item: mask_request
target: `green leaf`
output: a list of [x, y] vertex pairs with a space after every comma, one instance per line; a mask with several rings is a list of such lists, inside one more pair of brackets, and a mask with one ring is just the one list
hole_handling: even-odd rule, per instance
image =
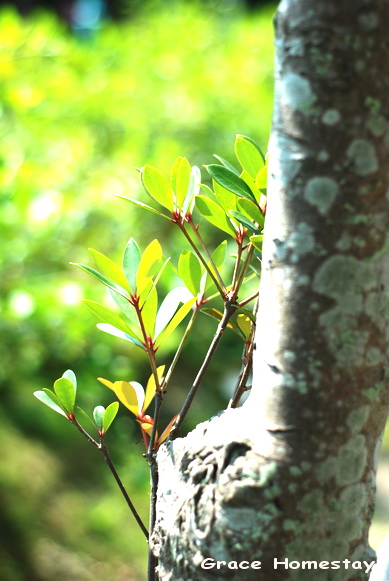
[[200, 285], [202, 274], [202, 269], [199, 260], [196, 255], [189, 250], [184, 250], [181, 254], [179, 260], [178, 267], [179, 275], [183, 281], [186, 286], [193, 296], [197, 296], [200, 290]]
[[178, 157], [172, 168], [171, 177], [172, 187], [175, 194], [177, 207], [181, 210], [184, 202], [187, 195], [190, 184], [191, 167], [187, 159], [183, 157]]
[[258, 229], [254, 223], [249, 220], [246, 216], [241, 213], [237, 211], [231, 211], [230, 214], [237, 220], [246, 228], [253, 232], [253, 233], [258, 234], [262, 231]]
[[125, 340], [132, 343], [141, 348], [145, 350], [144, 345], [140, 341], [126, 333], [125, 333], [109, 324], [102, 323], [97, 324], [97, 328], [102, 331], [114, 336]]
[[149, 195], [164, 207], [173, 212], [174, 210], [174, 206], [173, 191], [171, 185], [165, 176], [164, 176], [152, 166], [146, 165], [141, 169], [141, 179], [144, 186]]
[[237, 235], [230, 221], [227, 217], [225, 211], [217, 203], [210, 199], [204, 196], [196, 196], [196, 206], [201, 214], [205, 218], [212, 224], [221, 230], [225, 232], [234, 237]]
[[116, 197], [120, 198], [129, 202], [144, 209], [145, 209], [166, 219], [171, 220], [171, 218], [165, 214], [137, 200], [133, 199], [120, 195], [116, 195]]
[[69, 369], [63, 373], [62, 377], [65, 377], [69, 379], [72, 383], [76, 391], [77, 387], [77, 381], [75, 373], [71, 370]]
[[94, 277], [107, 287], [118, 293], [124, 296], [128, 296], [125, 290], [117, 285], [111, 280], [92, 268], [86, 265], [71, 262], [70, 264], [74, 265]]
[[267, 166], [264, 166], [258, 173], [255, 180], [256, 187], [261, 190], [263, 189], [267, 189], [267, 183], [268, 175]]
[[114, 282], [124, 289], [128, 289], [128, 284], [126, 279], [122, 271], [119, 266], [110, 259], [103, 254], [89, 247], [89, 250], [93, 257], [97, 265], [101, 271], [106, 277]]
[[250, 139], [242, 135], [237, 135], [236, 138], [234, 147], [236, 156], [243, 170], [247, 171], [254, 180], [264, 163], [264, 157], [258, 146]]
[[226, 213], [232, 210], [236, 210], [237, 196], [222, 186], [217, 182], [213, 179], [213, 187], [215, 195], [220, 205]]
[[218, 269], [219, 270], [221, 269], [225, 262], [227, 249], [227, 241], [225, 240], [218, 245], [212, 254], [212, 259], [215, 265]]
[[255, 235], [250, 237], [250, 241], [256, 249], [262, 252], [263, 234], [259, 234], [261, 235]]
[[93, 411], [93, 417], [98, 431], [101, 432], [103, 431], [103, 421], [105, 410], [106, 409], [102, 406], [96, 406]]
[[158, 272], [162, 259], [162, 249], [159, 242], [156, 238], [146, 248], [140, 260], [136, 281], [137, 293], [139, 297], [150, 283], [154, 276]]
[[157, 310], [158, 304], [158, 298], [157, 291], [155, 287], [153, 287], [149, 294], [145, 303], [143, 304], [141, 313], [144, 326], [149, 337], [153, 337]]
[[246, 339], [248, 339], [251, 333], [252, 327], [252, 323], [250, 319], [247, 315], [246, 315], [242, 313], [237, 316], [237, 324], [239, 328], [243, 334]]
[[243, 199], [239, 199], [237, 203], [237, 209], [252, 220], [256, 222], [263, 228], [264, 224], [265, 218], [257, 204], [249, 200]]
[[257, 187], [255, 181], [247, 171], [243, 171], [240, 176], [245, 182], [248, 186], [252, 192], [254, 198], [257, 203], [259, 203], [261, 197], [261, 193]]
[[217, 160], [221, 162], [222, 165], [238, 176], [240, 175], [240, 172], [231, 164], [227, 161], [221, 157], [215, 154], [214, 155], [214, 156]]
[[256, 324], [256, 318], [252, 311], [249, 309], [245, 307], [236, 306], [237, 310], [241, 313], [246, 317], [250, 319], [252, 323]]
[[138, 339], [142, 338], [140, 330], [135, 328], [128, 324], [124, 321], [116, 314], [106, 307], [94, 301], [83, 299], [83, 301], [96, 316], [103, 322], [109, 324], [125, 333], [130, 335]]
[[122, 261], [123, 265], [123, 270], [127, 281], [130, 287], [131, 293], [136, 293], [137, 287], [136, 283], [137, 279], [137, 275], [141, 259], [141, 256], [139, 246], [133, 238], [130, 238], [125, 248]]
[[52, 391], [48, 389], [36, 391], [33, 394], [37, 399], [61, 415], [67, 418], [67, 415], [62, 408], [58, 399]]
[[181, 303], [185, 303], [188, 299], [188, 295], [191, 295], [186, 288], [182, 287], [176, 287], [168, 293], [162, 302], [160, 306], [156, 317], [155, 330], [155, 336], [158, 336], [168, 324], [171, 319], [172, 319], [180, 304]]
[[106, 409], [104, 414], [103, 423], [103, 432], [106, 433], [111, 425], [116, 416], [118, 412], [119, 406], [119, 402], [115, 402], [111, 403]]
[[76, 396], [76, 390], [71, 380], [66, 377], [62, 377], [54, 382], [54, 391], [65, 411], [69, 414], [74, 413], [75, 400]]
[[242, 178], [234, 173], [226, 167], [215, 164], [211, 164], [206, 167], [209, 173], [214, 180], [228, 190], [239, 196], [244, 197], [248, 199], [255, 200], [254, 196], [249, 187]]
[[191, 170], [190, 179], [190, 183], [188, 188], [188, 192], [183, 204], [182, 209], [182, 213], [185, 215], [192, 214], [195, 201], [195, 198], [198, 194], [200, 190], [201, 174], [200, 170], [197, 166], [193, 166]]
[[159, 347], [176, 328], [189, 312], [196, 301], [196, 298], [192, 298], [183, 305], [177, 312], [166, 327], [164, 331], [158, 336], [158, 340], [156, 342], [156, 347]]

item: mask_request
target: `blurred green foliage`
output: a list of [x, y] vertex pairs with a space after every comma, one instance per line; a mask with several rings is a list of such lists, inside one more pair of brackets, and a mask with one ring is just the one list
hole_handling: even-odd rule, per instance
[[[0, 262], [1, 266], [0, 307], [1, 362], [0, 369], [1, 419], [0, 486], [1, 511], [0, 578], [4, 581], [100, 580], [125, 581], [143, 578], [147, 551], [145, 543], [99, 456], [64, 419], [43, 408], [31, 395], [34, 390], [50, 386], [69, 366], [78, 373], [80, 404], [89, 411], [97, 404], [109, 405], [113, 396], [95, 380], [96, 376], [143, 381], [148, 377], [146, 361], [136, 349], [96, 330], [94, 316], [81, 302], [82, 297], [100, 301], [105, 292], [85, 274], [70, 266], [68, 261], [89, 262], [87, 247], [96, 248], [117, 261], [129, 236], [135, 236], [143, 248], [157, 235], [167, 256], [177, 257], [184, 244], [167, 224], [130, 206], [114, 194], [145, 199], [135, 168], [149, 162], [167, 173], [178, 154], [201, 166], [212, 161], [212, 152], [231, 160], [235, 133], [249, 134], [266, 150], [272, 107], [272, 8], [247, 16], [239, 3], [226, 3], [230, 10], [222, 11], [218, 2], [209, 3], [206, 12], [200, 3], [174, 2], [163, 7], [139, 10], [135, 18], [123, 24], [106, 24], [95, 36], [84, 40], [75, 38], [53, 18], [43, 14], [33, 20], [23, 21], [11, 10], [0, 12]], [[144, 519], [147, 520], [148, 467], [135, 443], [138, 433], [133, 421], [122, 408], [107, 440], [118, 469]], [[225, 340], [219, 357], [225, 367], [213, 370], [193, 413], [192, 423], [218, 411], [230, 394], [222, 391], [239, 365], [240, 347], [233, 336]], [[172, 417], [199, 365], [215, 323], [204, 316], [177, 372], [175, 387], [166, 402], [166, 418]]]

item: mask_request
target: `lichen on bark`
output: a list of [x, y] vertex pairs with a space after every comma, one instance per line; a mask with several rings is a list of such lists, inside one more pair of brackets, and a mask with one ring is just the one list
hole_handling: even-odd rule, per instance
[[[229, 410], [199, 426], [186, 437], [166, 444], [157, 455], [160, 473], [157, 526], [152, 540], [160, 561], [160, 577], [167, 580], [248, 579], [282, 581], [312, 579], [312, 571], [274, 570], [273, 557], [301, 560], [373, 560], [368, 543], [368, 531], [373, 511], [377, 448], [388, 411], [388, 292], [389, 171], [387, 161], [389, 146], [389, 45], [387, 38], [389, 3], [382, 0], [282, 0], [276, 18], [276, 73], [274, 114], [271, 140], [267, 213], [263, 254], [252, 392], [246, 404], [239, 410]], [[229, 569], [204, 571], [199, 564], [207, 556], [222, 560], [259, 559], [261, 570], [234, 571]], [[362, 570], [315, 571], [315, 579], [350, 581], [368, 578]]]

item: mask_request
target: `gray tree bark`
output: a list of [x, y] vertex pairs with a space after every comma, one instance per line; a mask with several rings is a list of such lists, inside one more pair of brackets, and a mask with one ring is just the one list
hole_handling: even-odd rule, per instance
[[[244, 407], [224, 412], [162, 448], [157, 455], [160, 476], [153, 548], [159, 559], [160, 579], [178, 581], [223, 579], [353, 581], [369, 578], [365, 568], [375, 557], [368, 544], [368, 531], [374, 507], [375, 473], [380, 441], [388, 411], [389, 173], [389, 2], [385, 0], [282, 0], [276, 16], [276, 59], [275, 104], [270, 151], [270, 174], [252, 392]], [[302, 569], [302, 561], [329, 562], [328, 568]], [[261, 568], [236, 569], [234, 563], [260, 561]], [[206, 557], [226, 564], [203, 570], [201, 564]], [[301, 563], [297, 568], [286, 567], [285, 561]], [[274, 558], [284, 562], [275, 568]]]

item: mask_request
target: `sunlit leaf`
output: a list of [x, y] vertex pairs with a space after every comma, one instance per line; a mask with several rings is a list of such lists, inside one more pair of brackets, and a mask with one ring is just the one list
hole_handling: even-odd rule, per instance
[[144, 186], [149, 195], [164, 207], [173, 212], [174, 208], [173, 191], [171, 185], [165, 176], [164, 176], [152, 166], [147, 165], [141, 169], [141, 179]]
[[116, 395], [121, 403], [137, 416], [141, 415], [142, 410], [144, 401], [144, 390], [141, 384], [137, 382], [116, 381], [114, 384], [114, 390]]
[[259, 234], [261, 235], [254, 235], [250, 237], [250, 241], [256, 249], [262, 252], [263, 236], [263, 234]]
[[141, 313], [144, 326], [149, 337], [154, 337], [154, 330], [158, 305], [158, 298], [157, 291], [155, 287], [153, 287], [149, 294], [145, 303], [143, 304]]
[[144, 345], [140, 341], [126, 333], [125, 333], [109, 324], [102, 323], [97, 324], [97, 328], [104, 332], [132, 343], [141, 348], [145, 350]]
[[263, 228], [265, 219], [264, 216], [258, 206], [258, 205], [251, 201], [246, 199], [239, 199], [237, 202], [237, 209], [242, 213], [251, 219], [259, 224]]
[[116, 292], [118, 292], [124, 296], [127, 296], [127, 292], [121, 287], [117, 285], [111, 280], [105, 276], [94, 269], [86, 265], [71, 262], [70, 264], [74, 265], [94, 277], [107, 287], [111, 289]]
[[167, 294], [160, 306], [156, 317], [155, 332], [155, 336], [159, 335], [167, 325], [174, 315], [177, 309], [180, 304], [185, 302], [191, 298], [190, 294], [186, 288], [182, 287], [176, 287]]
[[126, 289], [128, 288], [128, 283], [124, 274], [118, 265], [111, 260], [103, 254], [89, 247], [89, 250], [93, 257], [97, 265], [103, 274], [109, 279], [123, 288]]
[[103, 419], [105, 411], [105, 408], [102, 406], [96, 406], [93, 411], [93, 417], [98, 431], [101, 432], [103, 431]]
[[192, 214], [195, 202], [195, 198], [198, 194], [200, 190], [201, 174], [200, 170], [197, 166], [193, 166], [191, 170], [190, 179], [190, 183], [188, 188], [188, 192], [183, 204], [182, 210], [183, 215]]
[[103, 378], [97, 378], [101, 383], [110, 389], [114, 391], [114, 383], [110, 381]]
[[267, 183], [268, 175], [267, 166], [264, 166], [258, 173], [255, 180], [256, 187], [259, 189], [267, 189]]
[[33, 394], [37, 399], [58, 413], [67, 418], [67, 415], [60, 405], [60, 403], [56, 395], [50, 390], [46, 389], [44, 390], [35, 391]]
[[135, 293], [137, 290], [137, 275], [139, 267], [141, 260], [141, 256], [138, 244], [136, 242], [133, 238], [130, 238], [125, 248], [122, 261], [123, 263], [123, 268], [125, 277], [130, 287], [132, 293]]
[[264, 166], [264, 158], [262, 153], [258, 147], [252, 140], [242, 135], [237, 135], [234, 146], [236, 156], [243, 169], [249, 173], [254, 179], [259, 171]]
[[120, 198], [129, 202], [137, 206], [147, 210], [162, 217], [166, 219], [171, 220], [171, 218], [165, 214], [137, 200], [126, 197], [121, 195], [117, 195], [116, 197]]
[[152, 431], [153, 427], [153, 424], [148, 423], [144, 422], [139, 422], [142, 428], [147, 434], [149, 436], [151, 436]]
[[217, 182], [213, 179], [213, 186], [214, 192], [218, 201], [220, 205], [224, 210], [226, 212], [236, 209], [237, 200], [237, 196], [222, 186]]
[[[151, 375], [146, 386], [145, 392], [145, 396], [143, 406], [143, 411], [145, 412], [155, 395], [156, 389], [156, 384], [154, 374]], [[160, 385], [161, 383], [165, 368], [165, 364], [157, 368], [157, 374]]]
[[143, 339], [142, 337], [140, 329], [135, 328], [121, 319], [118, 315], [106, 307], [94, 301], [83, 299], [83, 301], [94, 314], [104, 323], [108, 324], [112, 326], [126, 334], [128, 334], [139, 340]]
[[241, 196], [250, 199], [254, 199], [254, 196], [246, 182], [226, 167], [215, 164], [211, 164], [206, 167], [212, 178], [221, 185], [228, 190], [239, 196]]
[[262, 231], [258, 229], [258, 228], [251, 220], [241, 213], [237, 211], [231, 211], [230, 214], [240, 223], [246, 228], [253, 232], [253, 233], [258, 234]]
[[233, 173], [235, 173], [238, 177], [240, 174], [240, 172], [230, 163], [221, 157], [215, 154], [214, 155], [214, 156], [217, 160], [221, 162], [222, 165], [228, 169]]
[[117, 402], [113, 402], [107, 407], [104, 413], [103, 422], [103, 432], [106, 433], [111, 425], [116, 416], [118, 412], [119, 407], [119, 403]]
[[173, 189], [175, 193], [177, 207], [181, 209], [188, 193], [189, 185], [190, 185], [191, 167], [187, 159], [183, 157], [178, 157], [172, 169], [171, 180]]
[[243, 171], [240, 176], [245, 182], [248, 186], [252, 192], [254, 199], [258, 204], [261, 196], [261, 193], [257, 187], [254, 179], [247, 171]]
[[250, 319], [246, 314], [240, 313], [237, 317], [237, 324], [239, 328], [242, 332], [246, 339], [249, 337], [252, 329], [252, 323]]
[[75, 373], [71, 370], [69, 370], [71, 369], [67, 370], [63, 373], [62, 377], [64, 377], [70, 380], [72, 383], [76, 391], [77, 387], [77, 381]]
[[196, 201], [196, 206], [204, 218], [205, 218], [216, 227], [230, 235], [235, 237], [236, 233], [230, 221], [227, 217], [225, 212], [217, 203], [210, 199], [204, 196], [197, 196]]
[[176, 414], [170, 421], [169, 423], [163, 431], [160, 437], [158, 438], [157, 443], [157, 447], [163, 443], [167, 438], [168, 437], [173, 426], [179, 414]]
[[212, 254], [212, 259], [216, 267], [220, 270], [224, 264], [226, 258], [227, 246], [227, 241], [225, 240], [218, 245]]
[[156, 347], [160, 346], [167, 338], [176, 328], [189, 312], [196, 301], [196, 298], [193, 298], [188, 301], [179, 309], [165, 329], [158, 337], [158, 339], [156, 342]]
[[59, 400], [66, 412], [70, 414], [74, 412], [74, 408], [76, 395], [76, 390], [71, 380], [66, 377], [62, 377], [54, 382], [54, 391]]
[[199, 260], [195, 254], [188, 250], [184, 250], [181, 254], [179, 260], [178, 267], [179, 275], [193, 296], [197, 296], [200, 290], [200, 285], [202, 274], [202, 268], [200, 264]]
[[146, 248], [141, 257], [137, 274], [136, 282], [137, 290], [137, 294], [140, 295], [149, 284], [153, 277], [157, 273], [162, 261], [162, 249], [158, 240], [154, 239]]

